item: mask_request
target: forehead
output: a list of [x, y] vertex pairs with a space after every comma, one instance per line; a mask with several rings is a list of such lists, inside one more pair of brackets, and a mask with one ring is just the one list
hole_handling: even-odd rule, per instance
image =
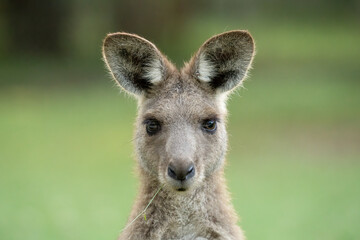
[[140, 112], [145, 117], [151, 118], [151, 117], [163, 119], [165, 121], [173, 121], [179, 119], [199, 120], [200, 119], [212, 117], [219, 117], [221, 110], [215, 95], [202, 88], [194, 79], [189, 79], [181, 77], [175, 77], [167, 80], [157, 87], [149, 97], [144, 100], [142, 108]]

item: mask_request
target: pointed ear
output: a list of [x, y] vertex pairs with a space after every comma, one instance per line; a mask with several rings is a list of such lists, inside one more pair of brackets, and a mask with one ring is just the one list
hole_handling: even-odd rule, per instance
[[155, 85], [164, 80], [165, 76], [167, 73], [167, 61], [156, 47], [149, 41], [136, 35], [124, 33], [114, 33], [109, 35], [104, 39], [103, 46], [103, 58], [112, 75], [119, 85], [125, 90], [136, 95], [140, 95], [149, 90]]
[[230, 31], [215, 36], [206, 41], [201, 47], [190, 63], [190, 73], [201, 82], [210, 86], [214, 90], [218, 92], [226, 92], [231, 90], [238, 86], [246, 76], [251, 64], [254, 54], [254, 50], [255, 48], [253, 39], [248, 31]]

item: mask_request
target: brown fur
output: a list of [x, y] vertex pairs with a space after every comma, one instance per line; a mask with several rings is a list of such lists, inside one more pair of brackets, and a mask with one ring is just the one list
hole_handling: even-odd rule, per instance
[[[103, 55], [108, 68], [121, 87], [138, 98], [138, 111], [135, 142], [139, 173], [141, 180], [140, 190], [129, 219], [129, 223], [144, 209], [161, 185], [162, 188], [146, 211], [147, 221], [140, 217], [121, 234], [120, 240], [131, 239], [232, 239], [243, 240], [244, 236], [237, 224], [237, 217], [230, 201], [223, 175], [224, 160], [227, 148], [226, 115], [225, 103], [228, 93], [241, 83], [250, 67], [254, 52], [254, 43], [249, 33], [245, 31], [232, 31], [215, 36], [208, 40], [182, 70], [178, 71], [160, 52], [153, 44], [138, 36], [124, 33], [109, 34], [104, 41]], [[170, 162], [180, 163], [191, 162], [196, 170], [195, 177], [180, 183], [168, 177], [168, 167]], [[161, 125], [161, 130], [152, 137], [146, 133], [145, 119], [157, 119]], [[201, 124], [206, 119], [217, 119], [217, 129], [212, 135], [204, 131]], [[180, 186], [187, 190], [183, 192], [177, 191]]]

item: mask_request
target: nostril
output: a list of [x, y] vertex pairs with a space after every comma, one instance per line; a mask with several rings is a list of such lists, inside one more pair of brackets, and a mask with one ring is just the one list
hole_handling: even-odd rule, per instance
[[174, 169], [170, 166], [168, 168], [168, 174], [171, 178], [176, 179], [177, 179], [176, 173]]
[[186, 176], [186, 179], [188, 179], [192, 178], [195, 174], [195, 170], [194, 165], [191, 165], [188, 169]]
[[194, 170], [194, 167], [192, 165], [188, 170], [187, 174], [191, 174]]

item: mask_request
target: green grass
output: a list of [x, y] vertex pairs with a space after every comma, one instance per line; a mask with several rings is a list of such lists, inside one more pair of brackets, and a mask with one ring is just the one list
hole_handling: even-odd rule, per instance
[[[277, 39], [289, 37], [284, 46], [276, 40], [264, 41], [274, 33], [258, 27], [258, 55], [249, 82], [229, 100], [229, 125], [230, 145], [226, 174], [235, 207], [241, 218], [240, 223], [249, 239], [277, 240], [318, 239], [359, 239], [360, 209], [360, 105], [359, 60], [358, 49], [350, 50], [353, 38], [358, 39], [360, 35], [349, 28], [341, 29], [347, 44], [329, 55], [325, 53], [332, 48], [332, 43], [319, 44], [328, 38], [326, 26], [317, 33], [314, 28], [296, 27], [300, 29], [308, 29], [306, 33], [315, 36], [316, 43], [308, 49], [303, 41], [299, 44], [304, 50], [290, 48], [291, 43], [296, 43], [297, 35], [289, 34], [285, 24], [275, 29]], [[132, 154], [133, 121], [136, 113], [136, 104], [132, 99], [121, 94], [108, 79], [100, 62], [89, 67], [83, 64], [60, 62], [28, 62], [24, 60], [6, 63], [0, 77], [15, 78], [13, 83], [0, 87], [0, 239], [60, 239], [116, 239], [119, 232], [125, 225], [136, 192], [137, 182]], [[325, 55], [316, 57], [313, 51], [317, 45]], [[51, 84], [51, 79], [64, 80], [65, 84]], [[77, 77], [82, 84], [70, 84]], [[27, 82], [21, 82], [19, 78], [27, 78]], [[277, 51], [283, 46], [283, 51]]]

